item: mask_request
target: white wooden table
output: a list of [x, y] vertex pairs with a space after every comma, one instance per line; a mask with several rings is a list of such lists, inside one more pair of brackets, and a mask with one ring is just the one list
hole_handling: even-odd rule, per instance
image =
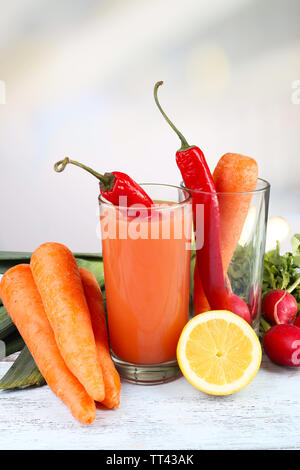
[[[169, 384], [147, 387], [122, 383], [121, 407], [117, 410], [97, 410], [97, 418], [91, 426], [81, 425], [73, 419], [68, 410], [54, 395], [47, 386], [20, 391], [0, 392], [0, 449], [160, 449], [291, 449], [300, 448], [300, 376], [292, 370], [279, 367], [264, 358], [261, 369], [256, 377], [248, 387], [232, 396], [222, 397], [214, 397], [203, 394], [195, 389], [183, 378]], [[0, 362], [0, 377], [12, 363]]]

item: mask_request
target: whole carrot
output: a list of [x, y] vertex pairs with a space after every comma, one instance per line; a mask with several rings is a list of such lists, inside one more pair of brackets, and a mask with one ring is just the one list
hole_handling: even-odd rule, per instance
[[90, 423], [95, 419], [96, 409], [94, 401], [87, 393], [82, 385], [67, 367], [61, 355], [57, 346], [54, 334], [44, 309], [40, 295], [34, 282], [30, 266], [25, 264], [20, 264], [8, 270], [4, 275], [0, 284], [0, 296], [8, 312], [27, 345], [40, 371], [51, 389], [69, 408], [73, 416], [82, 423], [86, 424]]
[[[240, 194], [244, 192], [254, 191], [257, 185], [258, 169], [256, 161], [252, 158], [240, 154], [226, 153], [219, 161], [213, 173], [213, 177], [217, 192], [228, 193], [219, 195], [220, 223], [221, 233], [221, 249], [224, 272], [226, 274], [227, 270], [241, 234], [249, 208], [251, 200], [251, 194]], [[197, 269], [195, 269], [194, 276], [194, 311], [196, 315], [210, 309], [209, 305], [202, 287], [200, 277]]]
[[109, 408], [119, 407], [121, 385], [119, 375], [115, 367], [110, 355], [107, 330], [103, 297], [98, 283], [93, 273], [85, 268], [79, 268], [80, 275], [91, 317], [92, 324], [99, 360], [102, 370], [105, 388], [105, 398], [102, 402], [102, 404]]
[[82, 384], [90, 396], [96, 401], [104, 401], [105, 393], [102, 372], [99, 364], [93, 331], [89, 312], [75, 258], [69, 249], [62, 244], [54, 243], [45, 243], [36, 249], [32, 256], [30, 264], [35, 282], [40, 293], [48, 319], [53, 329], [59, 350], [68, 367]]
[[257, 162], [252, 158], [240, 154], [230, 153], [226, 153], [219, 161], [214, 171], [213, 176], [217, 191], [224, 193], [237, 193], [237, 194], [221, 195], [219, 198], [219, 203], [221, 222], [221, 243], [223, 267], [226, 273], [237, 244], [239, 240], [251, 202], [251, 194], [238, 194], [239, 193], [254, 191], [256, 189], [258, 174]]

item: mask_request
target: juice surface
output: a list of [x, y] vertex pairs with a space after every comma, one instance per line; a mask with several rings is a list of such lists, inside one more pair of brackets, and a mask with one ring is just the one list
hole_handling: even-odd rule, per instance
[[[142, 364], [153, 364], [175, 359], [177, 343], [182, 329], [188, 320], [189, 306], [190, 251], [188, 247], [191, 235], [192, 215], [190, 205], [182, 206], [168, 204], [165, 211], [161, 203], [157, 203], [158, 210], [149, 216], [143, 218], [128, 220], [128, 216], [120, 214], [116, 217], [116, 207], [103, 208], [101, 217], [102, 239], [109, 331], [111, 347], [115, 355], [125, 361]], [[115, 239], [104, 237], [104, 226], [114, 221], [115, 219], [117, 235]], [[141, 234], [150, 233], [151, 230], [155, 237], [141, 238]]]

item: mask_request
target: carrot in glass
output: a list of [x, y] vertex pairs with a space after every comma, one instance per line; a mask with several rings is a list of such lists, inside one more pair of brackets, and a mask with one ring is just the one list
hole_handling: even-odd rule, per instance
[[47, 316], [54, 332], [57, 344], [61, 354], [71, 372], [77, 377], [91, 397], [96, 401], [103, 401], [105, 397], [105, 392], [101, 368], [99, 364], [95, 341], [91, 323], [90, 315], [84, 293], [78, 268], [74, 257], [70, 250], [62, 244], [54, 243], [45, 243], [36, 249], [32, 256], [30, 264], [34, 279], [41, 296]]
[[108, 339], [107, 327], [103, 297], [98, 283], [93, 273], [85, 268], [79, 268], [80, 275], [91, 317], [92, 326], [95, 338], [96, 346], [98, 353], [99, 360], [102, 371], [105, 388], [105, 398], [102, 402], [102, 404], [109, 408], [119, 407], [120, 398], [120, 391], [121, 387], [120, 378], [112, 360], [110, 354]]
[[82, 423], [88, 424], [95, 420], [96, 411], [95, 402], [87, 393], [82, 385], [67, 367], [58, 349], [53, 331], [48, 320], [40, 295], [34, 282], [30, 266], [25, 264], [20, 264], [9, 269], [4, 275], [0, 284], [0, 296], [8, 312], [23, 338], [35, 361], [40, 371], [51, 389], [69, 408], [73, 416]]
[[[213, 176], [217, 192], [229, 192], [233, 193], [250, 192], [256, 189], [258, 174], [258, 169], [257, 162], [252, 158], [240, 154], [226, 153], [219, 161], [214, 171]], [[231, 194], [227, 196], [223, 194], [219, 199], [219, 204], [221, 220], [221, 245], [223, 266], [226, 273], [232, 257], [240, 237], [247, 216], [251, 201], [251, 195]]]
[[[224, 273], [226, 274], [227, 270], [241, 234], [249, 208], [251, 200], [251, 195], [232, 194], [233, 193], [250, 192], [256, 189], [258, 174], [258, 169], [256, 161], [252, 158], [240, 154], [226, 153], [219, 161], [213, 173], [213, 177], [217, 192], [227, 193], [231, 194], [222, 194], [219, 199], [221, 238], [221, 248]], [[197, 269], [194, 270], [194, 311], [196, 315], [211, 309], [204, 293], [199, 274]]]

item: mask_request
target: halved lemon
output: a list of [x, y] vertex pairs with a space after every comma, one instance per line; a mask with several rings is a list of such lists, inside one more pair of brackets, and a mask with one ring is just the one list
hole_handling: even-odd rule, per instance
[[247, 322], [238, 316], [228, 311], [210, 311], [196, 316], [187, 323], [182, 332], [177, 347], [177, 358], [182, 373], [191, 384], [203, 392], [213, 395], [224, 395], [233, 394], [248, 385], [255, 376], [260, 366], [262, 355], [261, 345], [255, 332]]

